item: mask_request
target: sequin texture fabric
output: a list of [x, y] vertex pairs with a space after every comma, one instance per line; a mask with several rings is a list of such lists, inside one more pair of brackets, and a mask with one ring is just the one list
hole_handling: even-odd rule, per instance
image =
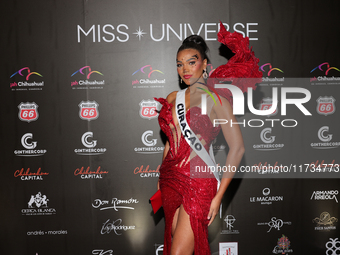
[[[205, 255], [210, 254], [210, 249], [208, 241], [208, 229], [207, 225], [209, 221], [207, 218], [209, 211], [211, 201], [216, 194], [217, 182], [211, 175], [210, 178], [197, 178], [190, 171], [190, 165], [192, 170], [194, 166], [199, 165], [201, 166], [206, 164], [196, 155], [192, 155], [192, 150], [185, 140], [182, 134], [179, 126], [175, 126], [171, 110], [172, 106], [163, 98], [155, 99], [163, 105], [160, 111], [158, 120], [161, 128], [168, 138], [170, 148], [160, 168], [160, 187], [162, 194], [162, 200], [165, 217], [165, 227], [164, 246], [163, 255], [169, 255], [171, 247], [171, 228], [174, 215], [177, 208], [182, 204], [185, 210], [190, 217], [191, 226], [194, 233], [195, 243], [194, 251], [195, 255]], [[213, 127], [208, 115], [201, 115], [201, 108], [197, 107], [192, 107], [187, 111], [186, 116], [188, 122], [193, 132], [198, 136], [202, 143], [208, 151], [210, 145], [220, 131], [220, 127]]]

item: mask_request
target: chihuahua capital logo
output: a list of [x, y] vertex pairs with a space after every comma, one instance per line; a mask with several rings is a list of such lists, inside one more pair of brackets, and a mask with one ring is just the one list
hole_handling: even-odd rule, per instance
[[34, 82], [29, 82], [30, 78], [32, 75], [36, 76], [43, 77], [40, 73], [36, 72], [32, 72], [29, 67], [26, 67], [22, 68], [10, 76], [10, 78], [12, 78], [18, 75], [20, 78], [20, 76], [25, 78], [25, 81], [20, 81], [16, 80], [10, 83], [10, 87], [13, 90], [19, 91], [20, 90], [42, 90], [42, 88], [40, 88], [44, 86], [44, 81], [38, 81], [40, 82], [32, 81]]
[[[137, 70], [132, 74], [136, 79], [132, 81], [133, 88], [149, 88], [164, 87], [165, 81], [165, 79], [158, 78], [163, 76], [160, 76], [165, 74], [161, 71], [157, 69], [153, 69], [151, 65], [145, 65]], [[157, 77], [156, 74], [161, 74]], [[162, 84], [164, 85], [159, 85]]]
[[72, 74], [71, 77], [77, 76], [77, 74], [81, 75], [81, 77], [85, 77], [85, 80], [83, 79], [71, 81], [71, 86], [74, 90], [75, 88], [80, 89], [88, 89], [89, 87], [92, 89], [103, 89], [102, 85], [105, 85], [105, 80], [96, 80], [91, 79], [91, 77], [94, 73], [97, 78], [104, 75], [102, 73], [98, 71], [92, 70], [90, 66], [84, 66]]

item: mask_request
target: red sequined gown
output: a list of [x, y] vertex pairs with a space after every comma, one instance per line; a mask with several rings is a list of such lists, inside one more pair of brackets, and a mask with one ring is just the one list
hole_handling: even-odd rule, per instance
[[[162, 200], [165, 217], [165, 229], [164, 246], [163, 255], [170, 255], [171, 243], [172, 239], [171, 232], [173, 218], [176, 210], [182, 203], [185, 210], [190, 217], [190, 221], [194, 236], [194, 241], [195, 245], [194, 250], [194, 255], [206, 255], [211, 254], [208, 239], [208, 229], [207, 225], [209, 221], [207, 218], [209, 212], [211, 201], [216, 194], [217, 182], [215, 178], [192, 178], [190, 172], [190, 166], [201, 165], [206, 165], [197, 155], [192, 156], [192, 150], [185, 140], [180, 130], [179, 126], [175, 127], [171, 110], [173, 104], [169, 104], [165, 98], [155, 99], [163, 105], [158, 118], [161, 129], [166, 135], [168, 139], [170, 147], [168, 152], [160, 168], [160, 175], [159, 179], [162, 196]], [[201, 115], [201, 108], [197, 107], [192, 107], [187, 111], [186, 116], [188, 123], [192, 130], [200, 139], [206, 150], [209, 151], [209, 147], [211, 143], [215, 138], [220, 130], [220, 127], [213, 127], [208, 115]]]

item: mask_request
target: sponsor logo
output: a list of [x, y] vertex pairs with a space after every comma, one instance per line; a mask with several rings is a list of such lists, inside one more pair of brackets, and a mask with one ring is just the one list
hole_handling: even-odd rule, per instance
[[23, 156], [27, 157], [36, 156], [40, 156], [44, 155], [47, 151], [46, 149], [36, 149], [37, 145], [37, 141], [33, 141], [33, 134], [31, 133], [27, 133], [23, 135], [21, 139], [21, 142], [22, 146], [27, 150], [14, 150], [14, 154], [17, 156]]
[[262, 77], [262, 82], [258, 84], [264, 86], [266, 86], [270, 85], [271, 86], [279, 86], [283, 85], [284, 79], [284, 77], [282, 77], [283, 72], [284, 73], [281, 69], [273, 67], [272, 67], [271, 63], [267, 63], [260, 66], [260, 69], [266, 77]]
[[92, 139], [93, 137], [93, 132], [89, 132], [91, 131], [84, 133], [81, 138], [81, 141], [84, 147], [86, 147], [87, 148], [75, 149], [74, 151], [76, 154], [81, 155], [100, 155], [105, 153], [106, 152], [106, 148], [95, 148], [97, 144], [97, 140]]
[[335, 85], [340, 84], [340, 77], [329, 76], [335, 74], [339, 75], [340, 70], [339, 69], [335, 67], [331, 67], [329, 63], [328, 62], [324, 62], [319, 65], [311, 70], [310, 73], [315, 76], [311, 78], [310, 79], [311, 85]]
[[131, 226], [123, 225], [122, 223], [122, 219], [112, 220], [111, 222], [109, 218], [103, 225], [100, 232], [102, 235], [105, 234], [109, 234], [112, 232], [116, 234], [117, 235], [121, 235], [123, 230], [124, 231], [131, 230], [135, 230], [135, 225], [129, 225]]
[[47, 202], [48, 204], [49, 200], [46, 195], [42, 195], [41, 192], [39, 192], [35, 195], [31, 195], [31, 197], [29, 200], [28, 204], [28, 208], [24, 209], [21, 210], [23, 216], [24, 215], [51, 215], [56, 214], [56, 209], [48, 207]]
[[25, 103], [21, 102], [18, 106], [19, 110], [19, 114], [18, 115], [20, 120], [23, 121], [29, 122], [37, 120], [39, 116], [38, 111], [38, 105], [34, 102], [31, 103], [27, 102]]
[[14, 177], [20, 177], [20, 179], [25, 181], [28, 180], [43, 180], [43, 176], [45, 176], [49, 175], [49, 173], [43, 172], [42, 173], [41, 168], [38, 168], [37, 172], [31, 172], [30, 168], [26, 168], [28, 169], [26, 170], [25, 171], [23, 167], [21, 170], [16, 170], [14, 173]]
[[142, 118], [149, 119], [149, 120], [154, 118], [158, 117], [158, 111], [160, 107], [160, 105], [157, 101], [153, 100], [143, 100], [138, 104], [140, 105], [140, 109], [139, 113]]
[[91, 79], [90, 80], [91, 76], [97, 78], [102, 78], [99, 76], [103, 76], [102, 72], [96, 71], [92, 71], [91, 67], [89, 66], [84, 66], [72, 74], [71, 77], [77, 77], [77, 74], [87, 78], [85, 80], [83, 79], [71, 81], [71, 85], [72, 89], [103, 89], [103, 85], [105, 85], [105, 80], [101, 80]]
[[78, 168], [74, 171], [74, 175], [76, 176], [80, 176], [81, 179], [101, 179], [109, 172], [107, 171], [102, 171], [100, 165], [95, 172], [90, 170], [90, 166], [89, 166], [85, 169], [84, 167]]
[[137, 167], [134, 169], [134, 173], [135, 175], [139, 174], [141, 178], [150, 177], [159, 177], [159, 173], [160, 165], [158, 165], [158, 166], [155, 170], [151, 169], [150, 170], [150, 165], [147, 165], [145, 168], [144, 165], [139, 166], [141, 167]]
[[154, 146], [157, 144], [157, 140], [156, 138], [152, 138], [153, 136], [153, 131], [151, 130], [147, 130], [142, 134], [141, 139], [142, 143], [147, 147], [136, 147], [135, 146], [134, 151], [138, 153], [151, 154], [158, 153], [162, 153], [164, 149], [164, 146], [159, 146], [161, 147]]
[[158, 255], [163, 255], [163, 253], [164, 245], [162, 244], [155, 244], [155, 254]]
[[115, 254], [113, 252], [113, 250], [108, 250], [104, 251], [103, 249], [95, 249], [97, 250], [93, 250], [92, 253], [94, 255], [111, 255]]
[[221, 234], [239, 234], [239, 231], [235, 229], [234, 228], [233, 224], [234, 224], [236, 220], [234, 216], [232, 215], [227, 215], [224, 220], [225, 224], [225, 230], [224, 228], [221, 232]]
[[236, 242], [220, 242], [219, 245], [219, 255], [238, 255], [238, 243]]
[[[161, 70], [153, 69], [151, 65], [146, 65], [137, 70], [132, 74], [133, 78], [132, 82], [133, 88], [159, 88], [164, 87], [166, 80], [161, 78], [164, 74]], [[158, 74], [160, 75], [155, 75]]]
[[[207, 23], [194, 24], [186, 23], [180, 23], [176, 25], [166, 23], [158, 24], [150, 24], [143, 27], [139, 26], [130, 32], [130, 28], [125, 24], [119, 24], [115, 25], [111, 24], [94, 24], [85, 28], [80, 25], [77, 25], [77, 42], [80, 43], [84, 41], [88, 42], [97, 43], [103, 42], [104, 43], [110, 43], [116, 41], [123, 43], [130, 41], [130, 36], [136, 40], [141, 41], [142, 39], [156, 42], [163, 41], [169, 41], [173, 39], [183, 41], [188, 36], [192, 34], [202, 35], [203, 38], [207, 41], [216, 41], [217, 37], [216, 35], [219, 30], [219, 23], [212, 23]], [[223, 23], [227, 31], [232, 30], [242, 34], [244, 38], [249, 36], [249, 40], [258, 40], [256, 36], [258, 23], [244, 23], [236, 22], [238, 23], [231, 24]]]
[[[285, 117], [287, 110], [287, 104], [292, 104], [296, 106], [304, 115], [309, 116], [313, 115], [302, 105], [309, 101], [311, 97], [310, 91], [306, 89], [297, 87], [281, 87], [281, 115]], [[233, 97], [233, 115], [245, 115], [245, 99], [242, 90], [236, 86], [231, 84], [215, 84], [214, 87], [221, 89], [228, 89]], [[269, 116], [274, 113], [277, 109], [278, 99], [278, 91], [277, 87], [272, 87], [272, 108], [265, 110], [259, 110], [254, 108], [252, 98], [253, 93], [251, 88], [248, 88], [248, 98], [247, 102], [248, 108], [250, 112], [256, 115], [263, 116]], [[275, 122], [280, 122], [283, 127], [294, 127], [298, 125], [297, 120], [293, 119], [285, 119], [281, 121], [280, 119], [265, 119], [265, 121], [271, 122], [271, 127], [274, 127]], [[217, 124], [227, 124], [231, 126], [236, 125], [235, 124], [239, 126], [243, 124], [244, 128], [246, 126], [246, 122], [245, 118], [242, 122], [236, 122], [231, 119], [230, 120], [224, 119], [215, 119], [212, 121], [215, 128]], [[261, 127], [264, 125], [264, 121], [260, 119], [251, 119], [247, 121], [248, 126], [253, 127]], [[292, 93], [299, 94], [301, 93], [305, 96], [302, 98], [287, 98], [287, 94]], [[293, 79], [292, 81], [298, 81]]]
[[277, 254], [285, 254], [292, 253], [293, 251], [290, 247], [291, 244], [288, 238], [284, 235], [283, 234], [281, 238], [278, 238], [277, 244], [274, 248], [272, 252], [272, 253]]
[[318, 137], [321, 142], [313, 143], [310, 144], [312, 148], [317, 149], [331, 149], [336, 148], [340, 146], [340, 142], [331, 142], [332, 138], [333, 138], [333, 134], [330, 134], [329, 131], [329, 126], [322, 126], [318, 131]]
[[329, 255], [327, 254], [334, 255], [339, 254], [340, 252], [340, 240], [339, 242], [338, 238], [329, 238], [329, 240], [325, 245], [326, 249], [327, 247], [326, 254]]
[[95, 101], [81, 101], [78, 106], [79, 106], [79, 114], [80, 118], [84, 120], [88, 120], [88, 121], [97, 119], [99, 115], [98, 108], [99, 104]]
[[155, 254], [158, 255], [163, 255], [163, 253], [164, 245], [162, 244], [155, 244]]
[[326, 116], [334, 113], [335, 111], [335, 101], [336, 101], [333, 96], [327, 97], [328, 96], [321, 97], [321, 96], [316, 100], [317, 102], [317, 106], [316, 110], [320, 115], [324, 115]]
[[332, 162], [328, 164], [325, 163], [325, 160], [322, 160], [319, 164], [319, 160], [314, 161], [316, 162], [311, 162], [308, 166], [308, 167], [311, 172], [325, 172], [326, 170], [330, 172], [339, 172], [340, 168], [339, 169], [339, 164], [335, 164], [335, 160], [332, 160]]
[[40, 230], [37, 230], [33, 231], [29, 231], [27, 232], [27, 236], [31, 236], [31, 235], [35, 236], [48, 235], [65, 235], [67, 234], [67, 230], [50, 230], [46, 231]]
[[254, 144], [253, 147], [255, 150], [266, 151], [279, 150], [283, 148], [284, 146], [284, 144], [282, 144], [274, 143], [276, 137], [271, 135], [272, 131], [272, 128], [268, 127], [263, 129], [260, 134], [260, 139], [262, 140], [263, 144]]
[[31, 72], [30, 68], [28, 67], [24, 67], [13, 74], [9, 77], [11, 78], [17, 75], [17, 74], [22, 77], [25, 77], [25, 81], [17, 81], [17, 80], [10, 83], [10, 87], [12, 90], [13, 91], [18, 91], [37, 90], [42, 90], [42, 88], [44, 85], [44, 81], [29, 81], [31, 77], [43, 77], [40, 73], [36, 72]]
[[280, 229], [284, 226], [282, 225], [290, 225], [293, 223], [289, 222], [285, 222], [281, 219], [275, 218], [277, 217], [272, 217], [270, 221], [269, 222], [257, 223], [258, 226], [265, 225], [269, 226], [269, 228], [267, 232], [268, 234], [272, 229], [276, 229], [277, 231], [282, 230]]
[[213, 150], [216, 151], [224, 151], [226, 148], [226, 143], [223, 144], [219, 142], [223, 142], [221, 141], [217, 138], [215, 138], [212, 143]]
[[274, 202], [279, 202], [283, 201], [284, 197], [282, 196], [269, 196], [270, 192], [271, 192], [269, 188], [264, 188], [262, 192], [263, 194], [263, 196], [261, 197], [250, 197], [250, 202], [254, 203], [255, 202], [260, 202], [262, 206], [264, 204], [270, 205]]
[[[273, 101], [272, 98], [268, 97], [267, 98], [263, 98], [260, 104], [259, 105], [258, 109], [262, 111], [265, 110], [267, 110], [272, 109], [273, 105]], [[277, 104], [276, 103], [276, 108], [274, 112], [270, 114], [267, 115], [268, 117], [276, 115], [278, 112], [277, 108]]]
[[313, 191], [312, 195], [310, 199], [311, 200], [332, 200], [334, 199], [338, 204], [337, 194], [338, 196], [338, 190], [329, 190], [327, 191]]
[[330, 217], [332, 216], [327, 212], [322, 212], [320, 215], [320, 217], [317, 217], [311, 221], [317, 224], [317, 225], [315, 228], [315, 230], [336, 230], [336, 226], [334, 226], [334, 223], [339, 221], [338, 220], [338, 219], [334, 217]]
[[92, 207], [96, 209], [103, 210], [107, 210], [112, 209], [116, 211], [117, 211], [120, 209], [124, 209], [135, 210], [133, 209], [135, 208], [130, 205], [137, 204], [140, 202], [137, 199], [133, 198], [123, 200], [116, 198], [112, 198], [111, 200], [107, 200], [95, 199], [92, 204]]

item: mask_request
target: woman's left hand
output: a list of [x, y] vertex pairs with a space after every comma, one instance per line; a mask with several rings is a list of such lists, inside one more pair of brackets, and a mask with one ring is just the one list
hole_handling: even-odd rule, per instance
[[209, 221], [208, 226], [212, 223], [216, 216], [219, 210], [219, 208], [221, 203], [221, 199], [215, 196], [212, 200], [210, 207], [210, 209], [208, 215], [208, 219]]

